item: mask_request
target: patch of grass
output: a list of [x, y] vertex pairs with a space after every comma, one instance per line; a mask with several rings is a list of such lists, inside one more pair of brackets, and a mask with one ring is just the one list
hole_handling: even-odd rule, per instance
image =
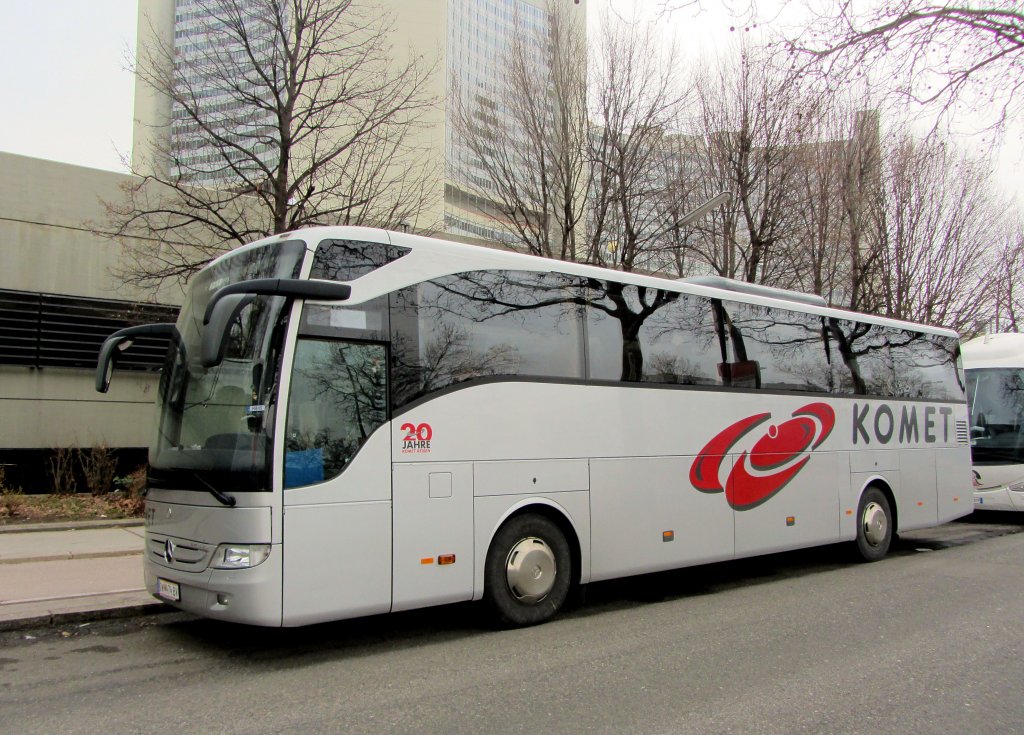
[[128, 518], [142, 517], [142, 500], [127, 493], [108, 493], [101, 496], [84, 493], [31, 495], [5, 491], [0, 496], [0, 525], [88, 520]]

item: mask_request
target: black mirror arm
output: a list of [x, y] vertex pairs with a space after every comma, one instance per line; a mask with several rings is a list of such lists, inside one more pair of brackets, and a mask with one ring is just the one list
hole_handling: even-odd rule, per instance
[[217, 306], [212, 312], [209, 323], [203, 327], [200, 346], [200, 361], [203, 367], [209, 368], [219, 364], [223, 359], [227, 346], [226, 336], [230, 323], [236, 319], [241, 311], [257, 297], [249, 293], [242, 292], [230, 294], [223, 298], [218, 300]]
[[141, 336], [172, 336], [177, 332], [175, 323], [154, 323], [124, 328], [113, 333], [103, 342], [98, 357], [95, 384], [96, 392], [105, 393], [109, 390], [110, 376], [116, 351], [123, 342]]
[[347, 300], [351, 294], [351, 286], [333, 281], [293, 279], [256, 279], [229, 284], [216, 291], [209, 300], [204, 313], [203, 324], [208, 326], [216, 304], [225, 297], [237, 294], [265, 295], [329, 301]]

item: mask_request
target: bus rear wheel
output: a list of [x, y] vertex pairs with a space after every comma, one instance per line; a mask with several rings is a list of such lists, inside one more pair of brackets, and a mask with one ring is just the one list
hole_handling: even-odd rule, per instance
[[889, 501], [883, 492], [877, 487], [869, 487], [862, 495], [859, 503], [857, 515], [858, 522], [856, 544], [860, 557], [867, 562], [879, 561], [889, 552], [893, 534], [893, 521]]
[[564, 535], [554, 522], [543, 516], [535, 514], [525, 514], [512, 518], [499, 529], [491, 543], [485, 563], [484, 600], [493, 621], [501, 627], [521, 627], [541, 623], [557, 613], [567, 598], [571, 584], [571, 554]]

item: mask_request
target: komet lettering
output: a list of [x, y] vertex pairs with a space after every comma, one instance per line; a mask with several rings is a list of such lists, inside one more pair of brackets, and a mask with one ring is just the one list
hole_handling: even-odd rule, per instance
[[948, 407], [940, 407], [939, 412], [943, 417], [943, 427], [944, 429], [943, 438], [944, 443], [949, 441], [949, 430], [950, 418], [952, 414], [952, 408]]
[[916, 406], [910, 407], [905, 406], [902, 408], [899, 432], [899, 442], [908, 444], [911, 440], [916, 443], [920, 443], [920, 438]]
[[862, 436], [864, 444], [870, 444], [870, 439], [864, 423], [867, 418], [870, 406], [867, 404], [864, 405], [862, 414], [858, 410], [858, 405], [854, 402], [853, 409], [853, 443], [858, 444], [858, 435]]
[[[893, 413], [891, 409], [888, 405], [883, 404], [876, 411], [874, 421], [874, 429], [875, 435], [879, 442], [886, 445], [891, 440], [895, 427], [895, 423]], [[885, 419], [886, 427], [884, 432], [881, 427], [883, 417]]]
[[950, 424], [952, 420], [953, 408], [946, 406], [924, 406], [924, 431], [921, 430], [916, 406], [903, 406], [900, 410], [897, 433], [896, 409], [887, 404], [870, 405], [853, 403], [852, 437], [854, 445], [861, 443], [866, 445], [871, 443], [872, 437], [881, 445], [891, 444], [895, 436], [899, 444], [918, 444], [922, 442], [930, 444], [939, 441], [939, 425], [941, 416], [941, 441], [950, 442]]

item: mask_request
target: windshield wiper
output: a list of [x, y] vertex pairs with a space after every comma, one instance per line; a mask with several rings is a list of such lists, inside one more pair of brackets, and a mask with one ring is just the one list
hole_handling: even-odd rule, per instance
[[222, 504], [229, 507], [234, 507], [236, 504], [236, 498], [230, 495], [223, 493], [215, 488], [207, 482], [197, 473], [193, 473], [196, 479], [205, 486], [210, 494]]

